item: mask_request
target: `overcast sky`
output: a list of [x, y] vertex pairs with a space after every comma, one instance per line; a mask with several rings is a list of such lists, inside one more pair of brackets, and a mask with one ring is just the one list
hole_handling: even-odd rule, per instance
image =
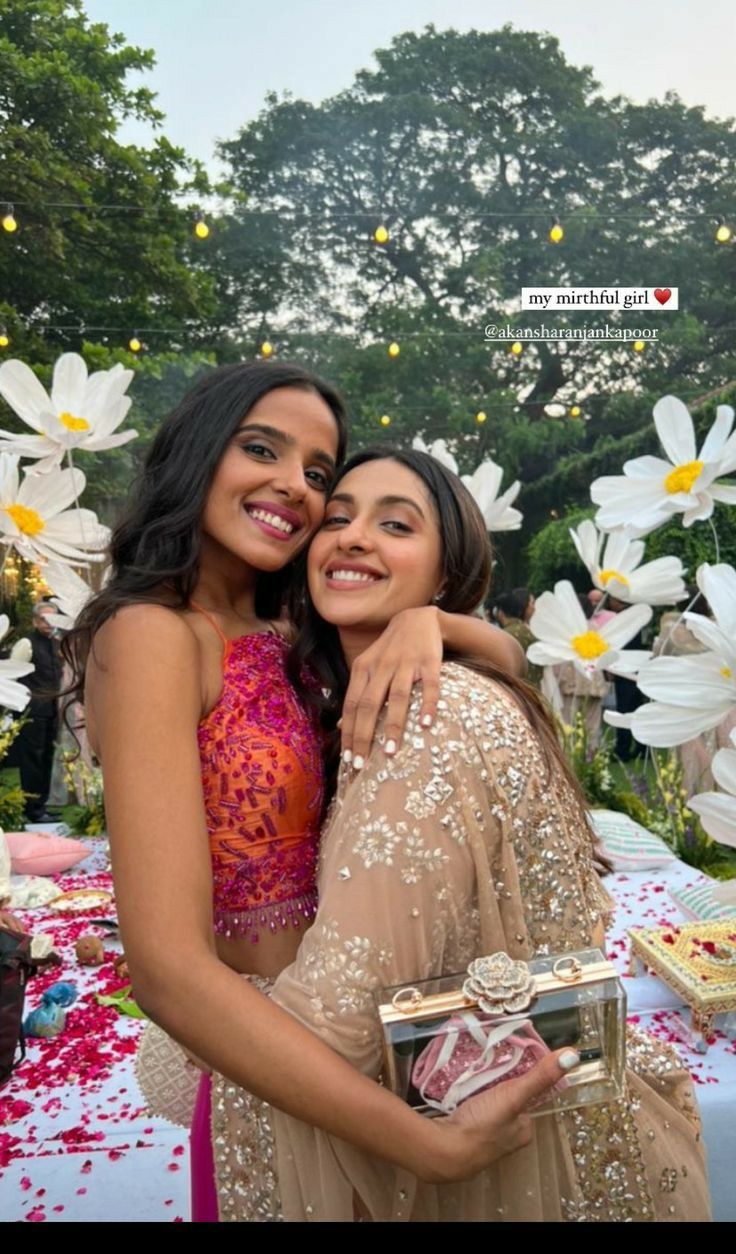
[[[715, 117], [736, 116], [736, 0], [576, 0], [518, 0], [511, 6], [503, 0], [258, 0], [85, 0], [89, 17], [125, 34], [130, 42], [156, 51], [157, 68], [142, 81], [158, 93], [158, 105], [166, 114], [165, 134], [211, 166], [215, 140], [234, 136], [240, 126], [258, 114], [267, 90], [288, 90], [315, 103], [350, 85], [357, 70], [371, 65], [373, 49], [388, 45], [394, 35], [407, 30], [419, 31], [431, 21], [439, 28], [493, 30], [510, 21], [518, 29], [550, 32], [559, 38], [565, 57], [575, 65], [590, 64], [607, 95], [621, 93], [639, 102], [663, 97], [667, 90], [676, 90], [687, 104], [701, 104]], [[128, 140], [145, 144], [151, 132], [130, 124], [122, 134]]]

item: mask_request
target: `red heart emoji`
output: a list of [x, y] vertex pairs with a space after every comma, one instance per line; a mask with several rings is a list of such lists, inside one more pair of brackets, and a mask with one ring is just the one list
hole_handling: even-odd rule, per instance
[[666, 304], [670, 298], [672, 293], [670, 288], [663, 289], [657, 288], [653, 293], [656, 300], [662, 305]]

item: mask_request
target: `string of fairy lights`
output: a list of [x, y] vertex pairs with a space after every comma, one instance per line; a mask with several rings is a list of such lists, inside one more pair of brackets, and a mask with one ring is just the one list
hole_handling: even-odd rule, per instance
[[[142, 336], [181, 334], [182, 328], [151, 328], [142, 333], [137, 327], [132, 330], [119, 327], [89, 326], [83, 324], [47, 324], [35, 330], [42, 333], [50, 330], [82, 333], [94, 332], [128, 337], [127, 349], [136, 355], [144, 351], [146, 346]], [[558, 216], [549, 217], [546, 211], [531, 210], [507, 213], [491, 211], [467, 214], [473, 219], [494, 218], [510, 220], [516, 218], [537, 219], [544, 216], [549, 221], [548, 242], [556, 247], [565, 240], [565, 227]], [[151, 215], [157, 211], [148, 207], [112, 203], [94, 206], [73, 202], [40, 202], [45, 208], [81, 210], [92, 213], [118, 212]], [[391, 231], [384, 221], [376, 222], [375, 216], [347, 211], [333, 211], [329, 217], [373, 219], [370, 239], [377, 248], [385, 249], [392, 239]], [[26, 207], [31, 203], [6, 201], [0, 225], [6, 234], [14, 236], [20, 227], [15, 206]], [[196, 210], [192, 219], [192, 233], [195, 240], [204, 243], [213, 233], [204, 211]], [[734, 240], [734, 229], [723, 215], [715, 219], [714, 243], [725, 246]], [[265, 338], [260, 344], [258, 354], [263, 361], [272, 358], [276, 351], [273, 341]], [[246, 216], [285, 216], [281, 210], [257, 209], [253, 210], [241, 209], [239, 213]], [[508, 353], [518, 362], [524, 351], [524, 342], [517, 340], [509, 344]], [[395, 361], [401, 355], [401, 346], [397, 340], [391, 340], [386, 349], [388, 357]], [[7, 327], [0, 323], [0, 351], [10, 347], [11, 339]], [[575, 419], [587, 417], [580, 405], [574, 404], [567, 409], [569, 417]], [[631, 341], [631, 351], [640, 355], [648, 348], [645, 339]], [[606, 220], [627, 221], [637, 220], [626, 214], [604, 214]], [[588, 214], [571, 213], [566, 221], [591, 220]], [[475, 415], [476, 424], [481, 425], [488, 419], [485, 410], [478, 410]], [[391, 415], [382, 414], [379, 421], [384, 428], [392, 423]], [[433, 332], [409, 333], [408, 338], [414, 339], [433, 335]], [[687, 215], [693, 220], [702, 219], [703, 214]], [[468, 332], [449, 332], [457, 335], [472, 334]]]

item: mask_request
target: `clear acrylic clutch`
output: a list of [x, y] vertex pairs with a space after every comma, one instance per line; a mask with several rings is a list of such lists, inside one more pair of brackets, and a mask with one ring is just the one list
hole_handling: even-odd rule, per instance
[[615, 968], [597, 948], [525, 961], [514, 961], [503, 952], [474, 960], [464, 973], [386, 989], [377, 996], [384, 1037], [384, 1079], [388, 1086], [412, 1107], [427, 1115], [449, 1114], [470, 1097], [529, 1070], [551, 1051], [570, 1046], [582, 1059], [531, 1113], [535, 1115], [617, 1099], [622, 1093], [625, 1058], [626, 995]]

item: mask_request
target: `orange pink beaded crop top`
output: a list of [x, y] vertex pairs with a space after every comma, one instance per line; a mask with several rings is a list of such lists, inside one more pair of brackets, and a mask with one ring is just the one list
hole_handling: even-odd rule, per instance
[[316, 912], [316, 866], [323, 797], [321, 740], [317, 721], [304, 710], [286, 672], [287, 642], [275, 632], [255, 633], [228, 641], [210, 615], [192, 602], [192, 606], [207, 618], [223, 642], [223, 684], [219, 700], [197, 727], [206, 818], [212, 859], [215, 932], [226, 937], [246, 937], [255, 943], [264, 933], [299, 925], [302, 919], [312, 920]]

